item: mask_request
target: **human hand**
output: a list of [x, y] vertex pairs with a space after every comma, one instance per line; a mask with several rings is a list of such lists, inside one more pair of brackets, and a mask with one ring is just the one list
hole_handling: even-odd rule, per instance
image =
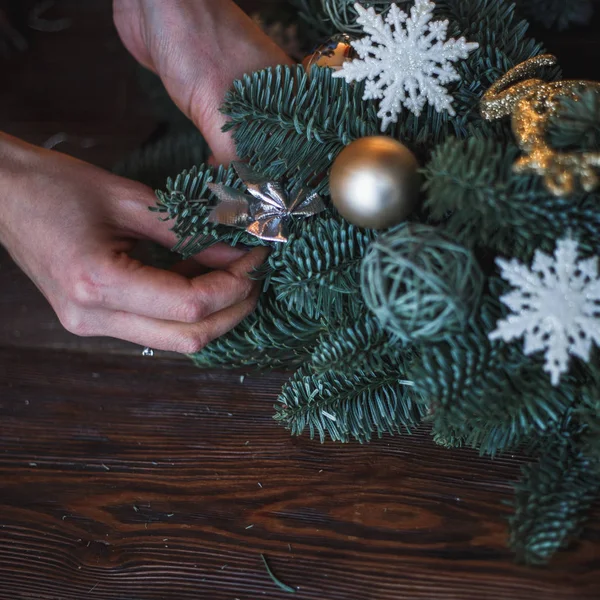
[[[195, 352], [236, 325], [253, 310], [260, 289], [247, 275], [265, 259], [267, 250], [261, 247], [250, 252], [226, 246], [216, 246], [179, 265], [176, 272], [165, 271], [144, 265], [128, 256], [138, 239], [151, 239], [168, 246], [174, 245], [175, 238], [166, 225], [146, 208], [155, 201], [152, 190], [56, 152], [39, 149], [0, 133], [0, 242], [46, 297], [67, 329], [80, 336], [110, 336], [158, 349], [189, 353]], [[218, 270], [198, 276], [204, 266]]]
[[115, 24], [126, 47], [141, 64], [157, 73], [175, 102], [200, 130], [211, 148], [217, 162], [226, 164], [236, 156], [231, 136], [220, 131], [226, 119], [219, 111], [225, 95], [234, 81], [245, 73], [280, 64], [291, 64], [291, 59], [267, 36], [230, 0], [113, 0]]

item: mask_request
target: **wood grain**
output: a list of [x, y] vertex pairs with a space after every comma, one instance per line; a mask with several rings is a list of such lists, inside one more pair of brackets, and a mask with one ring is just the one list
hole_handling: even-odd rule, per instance
[[600, 579], [600, 518], [587, 532], [575, 551], [562, 554], [548, 571], [515, 566], [505, 546], [507, 508], [502, 503], [511, 497], [510, 483], [518, 474], [520, 458], [482, 459], [469, 450], [451, 452], [434, 446], [425, 430], [411, 437], [387, 438], [367, 446], [326, 444], [302, 438], [294, 439], [271, 420], [272, 406], [284, 374], [241, 379], [238, 373], [200, 372], [180, 361], [28, 351], [0, 351], [0, 598], [41, 598], [164, 599], [210, 598], [220, 600], [287, 597], [269, 579], [258, 555], [265, 552], [278, 576], [307, 599], [488, 598], [598, 598]]
[[[531, 600], [600, 599], [600, 507], [579, 543], [556, 558], [549, 569], [531, 569], [516, 565], [506, 547], [508, 505], [523, 459], [513, 455], [491, 461], [466, 450], [452, 452], [436, 447], [425, 429], [409, 437], [385, 438], [367, 446], [326, 444], [291, 436], [270, 418], [284, 374], [240, 377], [240, 373], [196, 371], [185, 359], [141, 359], [138, 347], [111, 340], [79, 339], [63, 331], [44, 298], [0, 249], [0, 600], [249, 600], [290, 598], [271, 581], [259, 557], [264, 553], [278, 578], [299, 590], [295, 597], [312, 600]], [[107, 167], [152, 134], [158, 123], [136, 85], [134, 67], [112, 29], [109, 0], [61, 0], [54, 9], [73, 20], [71, 28], [58, 34], [27, 32], [31, 50], [2, 65], [3, 84], [0, 88], [0, 128], [39, 144], [57, 132], [96, 140], [91, 148], [67, 143], [60, 150]], [[548, 39], [550, 49], [558, 53], [567, 75], [600, 78], [600, 45], [592, 27], [589, 35], [580, 30]]]

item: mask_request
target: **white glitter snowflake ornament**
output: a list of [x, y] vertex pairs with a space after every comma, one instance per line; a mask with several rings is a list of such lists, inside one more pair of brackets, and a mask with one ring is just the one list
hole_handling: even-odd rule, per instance
[[468, 43], [464, 38], [446, 40], [448, 21], [433, 21], [434, 3], [428, 0], [416, 0], [409, 16], [393, 3], [385, 19], [372, 8], [366, 9], [357, 2], [354, 7], [358, 14], [357, 22], [369, 36], [352, 43], [360, 58], [345, 64], [333, 77], [343, 77], [348, 82], [367, 80], [363, 100], [376, 99], [381, 100], [378, 116], [382, 119], [381, 132], [385, 131], [391, 123], [396, 123], [403, 106], [418, 116], [427, 102], [433, 105], [438, 112], [446, 110], [453, 116], [452, 99], [444, 85], [461, 79], [452, 63], [466, 58], [470, 52], [478, 47], [478, 43]]
[[501, 339], [508, 342], [524, 335], [524, 351], [526, 356], [545, 349], [545, 370], [550, 374], [553, 386], [559, 385], [561, 375], [568, 371], [569, 356], [574, 355], [588, 362], [593, 343], [600, 346], [600, 282], [597, 257], [578, 261], [578, 246], [577, 241], [568, 238], [558, 241], [553, 258], [540, 251], [536, 251], [531, 269], [514, 259], [510, 261], [498, 259], [497, 263], [502, 271], [502, 277], [517, 288], [500, 299], [514, 313], [497, 323], [497, 329], [489, 335], [491, 340]]

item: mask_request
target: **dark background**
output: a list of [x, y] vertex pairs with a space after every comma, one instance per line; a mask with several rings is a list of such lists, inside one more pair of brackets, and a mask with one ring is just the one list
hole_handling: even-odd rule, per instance
[[[64, 332], [41, 295], [0, 250], [0, 598], [140, 600], [163, 599], [251, 600], [288, 597], [271, 582], [258, 555], [265, 552], [279, 577], [300, 589], [296, 597], [319, 600], [464, 599], [600, 599], [600, 508], [573, 551], [559, 555], [548, 570], [517, 567], [506, 547], [507, 505], [523, 459], [518, 456], [487, 460], [468, 450], [450, 452], [434, 446], [425, 429], [412, 437], [383, 439], [366, 447], [326, 445], [305, 438], [295, 439], [271, 421], [272, 405], [285, 376], [196, 371], [186, 360], [172, 357], [142, 359], [139, 347], [111, 340], [82, 340]], [[59, 32], [24, 29], [29, 49], [0, 61], [0, 129], [37, 144], [68, 138], [56, 148], [108, 168], [153, 136], [161, 125], [146, 95], [140, 91], [135, 63], [129, 59], [113, 29], [109, 0], [63, 0], [44, 14], [50, 19], [69, 19], [69, 27]], [[599, 18], [593, 25], [564, 33], [540, 32], [548, 48], [559, 56], [566, 76], [600, 79]], [[19, 11], [26, 17], [33, 3], [23, 0]]]

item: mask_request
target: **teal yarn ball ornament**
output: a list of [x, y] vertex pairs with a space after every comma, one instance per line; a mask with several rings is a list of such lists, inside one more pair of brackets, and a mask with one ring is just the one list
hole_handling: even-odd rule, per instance
[[454, 333], [462, 331], [479, 304], [484, 282], [484, 275], [471, 251], [445, 237], [434, 228], [424, 224], [404, 223], [379, 236], [373, 243], [362, 263], [361, 278], [362, 293], [366, 303], [385, 330], [406, 343], [439, 341]]

